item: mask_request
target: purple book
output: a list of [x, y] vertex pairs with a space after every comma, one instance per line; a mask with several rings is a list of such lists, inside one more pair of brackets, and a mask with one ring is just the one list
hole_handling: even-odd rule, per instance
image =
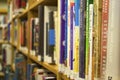
[[60, 16], [61, 22], [61, 31], [60, 34], [61, 32], [60, 39], [60, 64], [63, 64], [64, 63], [64, 59], [65, 49], [65, 0], [61, 0], [61, 14], [60, 12], [61, 18]]

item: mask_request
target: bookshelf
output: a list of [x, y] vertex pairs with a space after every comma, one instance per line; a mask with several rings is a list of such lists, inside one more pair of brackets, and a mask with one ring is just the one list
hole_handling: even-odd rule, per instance
[[[38, 61], [37, 57], [38, 59], [38, 57], [31, 55], [30, 48], [30, 39], [29, 41], [30, 37], [30, 28], [31, 18], [38, 17], [38, 6], [41, 5], [49, 5], [47, 6], [53, 5], [57, 6], [57, 1], [59, 0], [28, 0], [28, 8], [24, 9], [25, 10], [21, 13], [13, 16], [11, 17], [13, 18], [9, 19], [8, 24], [12, 25], [10, 27], [11, 31], [10, 29], [10, 40], [12, 41], [8, 41], [8, 44], [12, 45], [14, 48], [15, 49], [16, 49], [22, 53], [23, 55], [27, 57], [27, 63], [29, 63], [34, 62], [43, 67], [54, 73], [57, 77], [57, 80], [61, 80], [60, 73], [59, 75], [58, 65], [52, 65], [46, 62], [42, 62]], [[22, 48], [21, 49], [20, 36], [20, 31], [19, 31], [22, 25], [23, 20], [27, 19], [25, 20], [27, 20], [28, 31], [27, 35], [26, 39], [27, 37], [27, 43], [25, 47], [27, 50], [26, 50]], [[15, 23], [16, 25], [15, 20], [17, 20], [17, 30], [18, 28], [17, 37], [17, 41], [15, 41], [15, 35], [14, 37], [15, 33], [14, 29], [15, 25], [14, 27]], [[10, 5], [12, 1], [15, 1], [13, 0], [8, 0], [8, 5]], [[1, 42], [0, 42], [1, 44], [6, 42], [3, 41]], [[69, 80], [65, 78], [64, 80]], [[17, 44], [14, 43], [17, 42]], [[14, 57], [13, 55], [12, 57]]]
[[[8, 5], [10, 5], [10, 8], [14, 8], [15, 9], [10, 9], [12, 14], [13, 15], [9, 14], [8, 24], [10, 25], [10, 40], [7, 42], [1, 40], [0, 43], [1, 44], [7, 43], [13, 46], [12, 57], [14, 57], [14, 50], [18, 50], [27, 60], [26, 61], [27, 64], [31, 64], [33, 63], [37, 64], [41, 69], [41, 67], [46, 69], [56, 75], [57, 80], [85, 80], [83, 79], [92, 80], [100, 79], [105, 76], [107, 79], [111, 78], [110, 74], [106, 76], [104, 73], [103, 68], [104, 70], [106, 65], [108, 68], [108, 72], [112, 72], [113, 71], [109, 69], [110, 66], [106, 64], [108, 63], [109, 64], [110, 57], [113, 52], [115, 55], [119, 55], [114, 53], [114, 47], [112, 51], [112, 48], [113, 44], [108, 44], [107, 45], [107, 41], [110, 41], [108, 43], [112, 42], [116, 44], [114, 46], [118, 47], [117, 43], [118, 41], [120, 43], [118, 40], [119, 36], [113, 36], [118, 29], [119, 28], [115, 28], [116, 30], [112, 29], [114, 27], [109, 24], [110, 28], [111, 27], [111, 32], [109, 28], [108, 31], [108, 35], [110, 36], [105, 35], [107, 34], [107, 29], [106, 27], [104, 32], [104, 28], [107, 24], [108, 27], [108, 21], [109, 21], [110, 21], [112, 25], [114, 25], [113, 21], [117, 18], [119, 20], [118, 18], [113, 16], [111, 18], [110, 14], [116, 14], [114, 13], [118, 11], [113, 12], [115, 11], [109, 10], [113, 13], [108, 14], [106, 11], [106, 15], [103, 15], [105, 9], [109, 11], [108, 7], [108, 0], [75, 0], [27, 0], [27, 7], [23, 6], [24, 7], [23, 11], [19, 12], [14, 12], [17, 10], [16, 5], [13, 5], [13, 4], [15, 0], [8, 0]], [[55, 46], [51, 42], [52, 46], [49, 44], [50, 40], [51, 35], [55, 34], [57, 33], [58, 34], [53, 37], [57, 37], [56, 41], [52, 40], [55, 44]], [[58, 23], [50, 23], [56, 15], [52, 16], [55, 12], [57, 15], [56, 22]], [[103, 48], [103, 52], [101, 47], [105, 48], [103, 47], [101, 43], [102, 39], [103, 36], [103, 43], [106, 47], [106, 51]], [[105, 17], [110, 17], [109, 19], [105, 20], [105, 24], [101, 22]], [[54, 24], [56, 29], [56, 33], [54, 31], [50, 24]], [[54, 57], [53, 56], [57, 57], [58, 61], [56, 59], [56, 63], [55, 64], [55, 59], [50, 59]], [[6, 11], [5, 10], [1, 11], [0, 9], [0, 13], [6, 13]], [[51, 51], [52, 54], [50, 54], [50, 50], [48, 49], [52, 49], [54, 48], [54, 51]], [[113, 5], [112, 3], [109, 7], [112, 9]], [[119, 52], [117, 48], [115, 49], [117, 54]], [[104, 54], [101, 54], [105, 51], [105, 57], [103, 56]], [[14, 59], [12, 59], [12, 64], [14, 64]], [[117, 42], [114, 42], [114, 39], [115, 37]], [[53, 6], [56, 7], [53, 11]], [[105, 37], [106, 42], [104, 43], [104, 39]], [[36, 34], [38, 35], [36, 40]], [[115, 23], [118, 24], [117, 20]], [[50, 28], [51, 29], [51, 33], [50, 35]], [[109, 57], [106, 59], [103, 58]], [[64, 1], [68, 1], [68, 5], [67, 2]], [[52, 5], [52, 9], [50, 8]], [[110, 47], [106, 46], [110, 45]], [[44, 58], [48, 58], [48, 60], [46, 59]], [[117, 69], [116, 67], [116, 71], [117, 73]], [[113, 74], [111, 75], [115, 77]], [[101, 75], [105, 75], [103, 76], [101, 77]], [[111, 56], [114, 58], [116, 57]], [[115, 61], [118, 62], [118, 60]], [[104, 1], [106, 2], [101, 2]], [[103, 61], [104, 63], [101, 62]], [[111, 64], [112, 60], [110, 63]], [[108, 40], [107, 39], [108, 36]]]

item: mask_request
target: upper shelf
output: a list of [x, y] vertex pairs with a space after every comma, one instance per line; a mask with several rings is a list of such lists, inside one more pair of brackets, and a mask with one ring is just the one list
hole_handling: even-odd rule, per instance
[[0, 14], [7, 14], [7, 9], [0, 9]]

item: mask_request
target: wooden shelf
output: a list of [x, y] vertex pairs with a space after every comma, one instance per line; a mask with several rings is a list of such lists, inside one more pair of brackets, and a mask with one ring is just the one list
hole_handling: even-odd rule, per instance
[[20, 48], [18, 49], [23, 55], [28, 56], [28, 52], [24, 50], [21, 50]]
[[0, 14], [7, 14], [7, 9], [0, 9]]
[[0, 77], [3, 77], [4, 75], [4, 73], [2, 72], [0, 72]]
[[5, 44], [9, 42], [7, 41], [0, 40], [0, 44]]
[[29, 10], [30, 9], [26, 9], [25, 11], [18, 16], [18, 18], [21, 18], [26, 16]]
[[62, 73], [60, 73], [61, 78], [64, 80], [71, 80], [71, 79], [67, 77], [67, 76]]
[[57, 75], [58, 71], [58, 66], [56, 65], [51, 65], [45, 62], [41, 62], [37, 60], [37, 57], [33, 56], [30, 55], [30, 59], [31, 59], [40, 65], [52, 72]]

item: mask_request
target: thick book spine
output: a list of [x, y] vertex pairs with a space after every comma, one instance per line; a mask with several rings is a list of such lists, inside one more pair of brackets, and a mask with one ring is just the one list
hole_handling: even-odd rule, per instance
[[94, 42], [93, 47], [93, 75], [95, 80], [98, 79], [100, 79], [100, 53], [101, 55], [100, 51], [101, 45], [100, 47], [101, 43], [100, 45], [101, 41], [101, 37], [100, 39], [101, 35], [101, 31], [102, 21], [102, 0], [94, 0], [94, 20], [93, 35], [93, 44]]
[[106, 66], [106, 62], [107, 56], [106, 58], [107, 52], [107, 38], [108, 32], [107, 34], [108, 30], [108, 17], [109, 11], [108, 13], [109, 9], [109, 0], [103, 0], [102, 4], [103, 2], [102, 7], [102, 26], [101, 39], [101, 68], [100, 66], [101, 74], [101, 79], [104, 79], [105, 77]]
[[45, 6], [41, 5], [38, 7], [38, 11], [39, 23], [39, 30], [40, 28], [39, 33], [39, 54], [41, 59], [39, 60], [42, 61], [44, 60], [44, 17], [43, 19], [44, 15], [44, 7]]
[[120, 44], [120, 9], [119, 11], [120, 7], [120, 0], [109, 0], [109, 19], [108, 23], [109, 29], [108, 27], [108, 32], [107, 39], [108, 37], [107, 42], [107, 52], [106, 56], [107, 54], [106, 71], [105, 80], [119, 80], [120, 78], [119, 74], [120, 76], [120, 46], [119, 48]]
[[81, 0], [80, 5], [81, 9], [80, 7], [80, 46], [79, 59], [79, 77], [83, 79], [85, 79], [85, 54], [86, 44], [85, 46], [86, 37], [85, 39], [86, 34], [85, 33], [86, 29], [85, 25], [86, 25], [85, 21], [86, 19], [85, 17], [86, 9], [85, 5], [86, 7], [86, 1], [85, 0]]

